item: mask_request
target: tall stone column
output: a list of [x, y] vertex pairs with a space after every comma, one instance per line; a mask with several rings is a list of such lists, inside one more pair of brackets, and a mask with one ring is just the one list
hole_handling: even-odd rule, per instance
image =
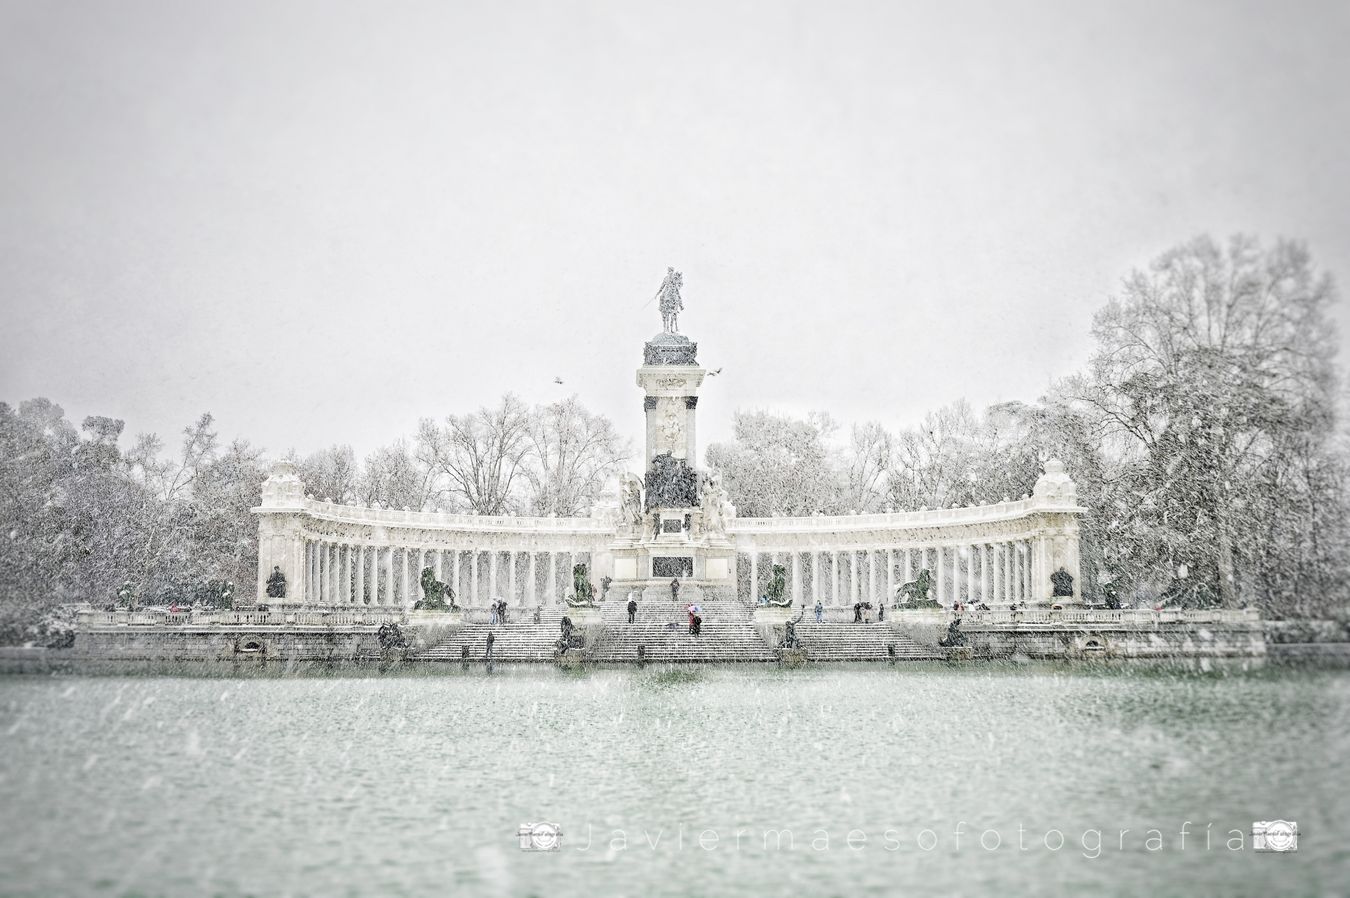
[[800, 553], [794, 551], [791, 553], [792, 561], [792, 592], [794, 604], [801, 604], [803, 600], [802, 589], [802, 582], [801, 559]]
[[528, 581], [529, 585], [528, 589], [530, 606], [539, 606], [537, 575], [536, 554], [532, 549], [528, 555]]
[[837, 607], [841, 605], [840, 583], [839, 570], [839, 557], [840, 553], [832, 550], [831, 555], [832, 602], [832, 604]]
[[866, 551], [867, 558], [868, 580], [868, 602], [878, 603], [878, 599], [876, 594], [877, 588], [876, 563], [877, 557], [877, 553], [870, 549]]
[[990, 561], [994, 555], [994, 546], [986, 542], [980, 549], [980, 600], [986, 605], [993, 605], [998, 599], [994, 593], [994, 571], [991, 570]]
[[343, 605], [351, 605], [351, 565], [350, 544], [342, 543], [339, 547], [339, 602]]
[[908, 583], [914, 580], [912, 573], [912, 562], [911, 557], [912, 553], [910, 548], [903, 549], [903, 583]]
[[509, 604], [514, 605], [523, 605], [523, 601], [518, 601], [517, 582], [517, 553], [513, 551], [509, 551], [507, 557], [509, 566], [508, 577], [508, 587], [509, 595], [507, 598]]
[[758, 588], [758, 553], [756, 549], [752, 549], [750, 553], [750, 600], [752, 605], [757, 605], [760, 595]]
[[321, 582], [321, 590], [319, 601], [321, 605], [328, 606], [333, 604], [333, 589], [334, 585], [332, 543], [326, 540], [321, 543], [320, 560]]
[[976, 571], [978, 547], [973, 544], [968, 547], [967, 562], [967, 601], [973, 605], [977, 600], [976, 593]]
[[444, 551], [439, 548], [434, 551], [434, 575], [437, 581], [445, 582], [444, 569]]
[[936, 587], [936, 598], [939, 603], [945, 606], [948, 604], [945, 586], [943, 546], [937, 546], [934, 550], [935, 559]]
[[357, 544], [352, 546], [354, 567], [354, 605], [364, 606], [365, 579], [364, 546]]
[[368, 549], [367, 553], [369, 600], [369, 606], [375, 606], [379, 604], [379, 547], [372, 544]]
[[811, 577], [812, 581], [811, 592], [811, 598], [813, 603], [822, 601], [820, 576], [821, 558], [821, 553], [818, 551], [813, 551], [811, 555]]
[[470, 566], [470, 604], [475, 607], [479, 606], [480, 602], [479, 579], [479, 560], [480, 552], [476, 549], [471, 549], [468, 554], [468, 559]]
[[549, 565], [550, 587], [549, 594], [552, 601], [556, 605], [559, 601], [557, 566], [557, 553], [553, 551], [549, 551]]
[[894, 556], [894, 549], [888, 548], [886, 551], [886, 594], [884, 598], [883, 603], [888, 605], [894, 601], [895, 588], [894, 575], [895, 571]]

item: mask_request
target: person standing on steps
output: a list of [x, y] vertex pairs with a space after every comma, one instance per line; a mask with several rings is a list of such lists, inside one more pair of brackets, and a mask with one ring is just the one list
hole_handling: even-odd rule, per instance
[[490, 605], [490, 626], [495, 626], [498, 621], [498, 606], [495, 600]]
[[680, 585], [678, 578], [674, 578], [671, 582], [671, 592], [672, 602], [678, 602], [678, 598]]
[[855, 602], [854, 607], [855, 616], [854, 617], [853, 622], [857, 623], [862, 622], [862, 602]]
[[883, 601], [878, 604], [878, 609], [877, 620], [879, 623], [884, 622], [885, 614], [885, 602]]
[[823, 606], [821, 602], [817, 600], [814, 607], [814, 613], [816, 623], [821, 623], [823, 618]]
[[493, 657], [493, 648], [495, 640], [495, 634], [491, 631], [487, 634], [486, 641], [486, 649], [485, 660], [490, 662]]
[[631, 624], [635, 622], [635, 616], [638, 605], [631, 590], [630, 592], [626, 608], [627, 608], [628, 623]]

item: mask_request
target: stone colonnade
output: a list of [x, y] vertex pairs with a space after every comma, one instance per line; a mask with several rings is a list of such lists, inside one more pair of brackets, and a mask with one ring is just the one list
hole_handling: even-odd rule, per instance
[[362, 605], [408, 607], [422, 598], [421, 571], [431, 567], [437, 580], [447, 583], [454, 591], [456, 605], [485, 608], [491, 601], [502, 599], [514, 608], [559, 603], [572, 587], [572, 572], [576, 564], [586, 564], [594, 572], [594, 553], [590, 551], [535, 551], [433, 548], [375, 544], [320, 538], [304, 538], [301, 543], [305, 575], [299, 579], [305, 605], [328, 606]]
[[1027, 540], [877, 549], [788, 550], [764, 552], [754, 549], [738, 552], [739, 594], [744, 601], [754, 601], [769, 591], [774, 564], [785, 567], [787, 594], [795, 605], [818, 602], [827, 607], [851, 606], [858, 601], [877, 603], [893, 601], [899, 586], [917, 580], [922, 569], [930, 572], [929, 597], [948, 607], [958, 600], [967, 603], [983, 602], [991, 606], [1038, 601], [1043, 598], [1032, 573], [1040, 566], [1033, 564], [1034, 544]]
[[[614, 548], [632, 544], [618, 525], [617, 510], [600, 508], [591, 518], [554, 518], [459, 515], [349, 506], [307, 498], [292, 465], [281, 461], [263, 485], [259, 517], [258, 602], [286, 604], [410, 606], [421, 598], [420, 571], [429, 567], [454, 589], [458, 605], [475, 607], [500, 598], [517, 607], [557, 602], [570, 590], [574, 565], [586, 563], [596, 589], [614, 567]], [[788, 594], [793, 602], [841, 606], [890, 600], [899, 585], [918, 579], [921, 570], [930, 570], [930, 597], [947, 606], [957, 601], [996, 604], [1081, 601], [1078, 507], [1075, 488], [1060, 462], [1051, 460], [1030, 495], [989, 505], [895, 513], [796, 518], [730, 518], [725, 531], [738, 552], [737, 595], [749, 603], [768, 590], [774, 563], [785, 566]], [[1072, 577], [1072, 596], [1052, 597], [1051, 576], [1061, 568]], [[285, 599], [265, 596], [268, 577], [275, 567], [286, 576]], [[710, 552], [710, 544], [689, 544], [693, 552]]]

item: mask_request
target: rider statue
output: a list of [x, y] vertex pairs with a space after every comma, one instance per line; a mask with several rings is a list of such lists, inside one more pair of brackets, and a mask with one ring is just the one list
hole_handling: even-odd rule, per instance
[[668, 267], [667, 274], [662, 283], [655, 298], [659, 300], [659, 309], [662, 317], [664, 333], [673, 334], [678, 334], [678, 313], [684, 309], [680, 293], [682, 285], [682, 273], [674, 271], [673, 267]]

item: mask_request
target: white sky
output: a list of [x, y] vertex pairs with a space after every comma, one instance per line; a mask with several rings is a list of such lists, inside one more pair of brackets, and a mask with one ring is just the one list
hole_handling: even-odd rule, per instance
[[651, 298], [669, 264], [685, 272], [683, 331], [700, 343], [700, 361], [725, 373], [707, 383], [700, 406], [699, 443], [728, 438], [734, 408], [827, 409], [843, 421], [874, 418], [896, 428], [951, 400], [1032, 399], [1088, 358], [1090, 317], [1130, 268], [1201, 232], [1303, 237], [1324, 266], [1350, 285], [1350, 5], [1281, 3], [951, 4], [848, 3], [269, 3], [2, 3], [0, 7], [0, 400], [49, 396], [77, 420], [94, 413], [126, 418], [128, 432], [156, 430], [169, 441], [202, 410], [214, 412], [224, 437], [245, 436], [275, 453], [349, 442], [361, 453], [413, 431], [418, 418], [468, 410], [511, 390], [534, 402], [574, 392], [639, 442], [643, 414], [633, 372], [660, 320]]

